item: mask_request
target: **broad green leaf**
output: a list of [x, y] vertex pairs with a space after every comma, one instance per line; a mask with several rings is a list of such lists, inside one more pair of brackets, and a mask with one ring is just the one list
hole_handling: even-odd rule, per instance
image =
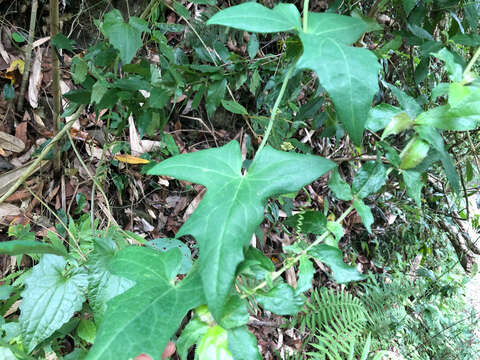
[[341, 178], [337, 168], [335, 168], [331, 175], [330, 179], [328, 184], [330, 189], [333, 193], [335, 197], [341, 200], [348, 201], [352, 200], [353, 198], [352, 192], [349, 184], [347, 183]]
[[450, 51], [443, 47], [440, 51], [430, 54], [436, 57], [445, 62], [445, 66], [451, 80], [457, 82], [462, 80], [463, 74], [463, 69], [461, 65], [456, 62], [454, 56]]
[[417, 1], [415, 0], [402, 0], [402, 2], [403, 8], [405, 12], [405, 16], [409, 17], [408, 16], [413, 9], [414, 8], [415, 8]]
[[326, 225], [327, 221], [326, 216], [322, 212], [318, 211], [309, 210], [295, 215], [287, 218], [287, 220], [283, 223], [293, 228], [297, 231], [301, 233], [307, 234], [309, 233], [313, 234], [320, 235], [324, 233], [326, 229]]
[[248, 115], [248, 112], [242, 105], [235, 101], [223, 100], [222, 98], [221, 102], [223, 107], [228, 111], [232, 113], [243, 115]]
[[271, 33], [282, 32], [301, 29], [301, 24], [300, 15], [296, 7], [292, 4], [279, 4], [272, 9], [253, 2], [248, 2], [227, 8], [217, 13], [207, 21], [207, 25], [222, 25], [246, 31], [262, 33]]
[[230, 297], [225, 306], [222, 318], [220, 322], [221, 326], [226, 329], [230, 329], [247, 324], [250, 316], [247, 309], [245, 300], [236, 294], [235, 294]]
[[423, 185], [421, 178], [421, 173], [411, 170], [402, 171], [402, 176], [405, 183], [407, 193], [415, 202], [418, 207], [422, 206], [421, 205], [421, 192]]
[[157, 250], [165, 252], [173, 248], [178, 248], [182, 255], [182, 261], [181, 266], [178, 273], [184, 274], [188, 273], [192, 266], [191, 252], [187, 245], [181, 241], [177, 239], [163, 238], [159, 238], [149, 241], [146, 245], [151, 247]]
[[380, 68], [375, 55], [366, 49], [348, 46], [332, 38], [326, 38], [308, 33], [299, 33], [304, 48], [304, 52], [296, 65], [298, 69], [310, 69], [315, 71], [321, 84], [326, 90], [334, 103], [336, 111], [340, 120], [356, 145], [361, 145], [363, 132], [373, 97], [378, 91], [377, 74]]
[[0, 242], [0, 254], [12, 255], [31, 254], [45, 254], [45, 253], [58, 255], [63, 256], [67, 256], [67, 252], [61, 248], [57, 248], [49, 244], [37, 241], [31, 240], [12, 240]]
[[301, 309], [303, 305], [303, 300], [295, 291], [291, 286], [283, 282], [278, 282], [273, 288], [268, 291], [261, 291], [257, 292], [255, 299], [264, 309], [272, 312], [278, 315], [293, 315], [298, 313]]
[[317, 156], [283, 152], [267, 147], [257, 155], [246, 175], [242, 175], [242, 158], [238, 142], [233, 141], [222, 147], [188, 154], [183, 154], [166, 160], [158, 164], [147, 167], [147, 173], [154, 175], [166, 175], [206, 186], [208, 191], [195, 211], [180, 229], [176, 236], [190, 235], [194, 236], [200, 248], [199, 265], [206, 298], [209, 309], [217, 320], [221, 319], [222, 310], [233, 283], [236, 267], [244, 258], [243, 249], [249, 242], [253, 233], [264, 218], [264, 207], [269, 196], [295, 192], [336, 166], [334, 163]]
[[398, 114], [402, 113], [401, 109], [396, 107], [389, 104], [382, 103], [370, 109], [365, 127], [371, 131], [376, 132], [386, 127], [392, 118]]
[[309, 250], [308, 254], [313, 257], [329, 266], [333, 272], [332, 276], [337, 283], [346, 283], [346, 282], [363, 280], [366, 277], [358, 271], [355, 266], [346, 265], [343, 261], [343, 256], [341, 251], [336, 247], [325, 244], [321, 244], [315, 246]]
[[368, 26], [363, 20], [349, 16], [345, 16], [332, 13], [324, 13], [308, 12], [308, 25], [306, 33], [313, 34], [319, 36], [319, 39], [324, 38], [330, 38], [347, 45], [350, 45], [357, 41], [366, 30]]
[[128, 279], [117, 276], [110, 272], [109, 263], [113, 258], [117, 250], [117, 247], [112, 239], [108, 238], [95, 239], [94, 249], [87, 264], [88, 270], [88, 298], [90, 306], [92, 309], [96, 323], [100, 323], [106, 310], [108, 301], [118, 295], [124, 292], [135, 284], [134, 282]]
[[97, 81], [92, 87], [91, 99], [91, 103], [94, 103], [99, 104], [101, 101], [104, 95], [107, 93], [108, 89], [107, 84], [102, 82], [103, 81]]
[[312, 283], [315, 270], [311, 261], [306, 257], [301, 257], [299, 262], [298, 279], [297, 286], [295, 290], [296, 294], [298, 295], [308, 290], [312, 287]]
[[374, 218], [370, 208], [361, 200], [356, 198], [353, 202], [353, 206], [354, 206], [358, 214], [361, 218], [363, 223], [370, 234], [372, 233], [371, 228], [371, 226], [374, 222]]
[[20, 307], [21, 313], [19, 320], [22, 330], [23, 344], [29, 353], [41, 342], [50, 336], [71, 318], [75, 312], [80, 310], [85, 299], [85, 293], [87, 286], [87, 276], [83, 269], [79, 268], [71, 270], [67, 273], [65, 269], [67, 263], [63, 257], [48, 254], [43, 256], [38, 264], [33, 267], [33, 271], [25, 281], [26, 288], [22, 293], [22, 301]]
[[234, 360], [228, 348], [228, 335], [227, 331], [220, 326], [216, 325], [207, 330], [201, 339], [198, 345], [198, 349], [196, 350], [196, 354], [199, 360]]
[[190, 348], [202, 338], [209, 328], [209, 325], [197, 318], [194, 318], [186, 325], [176, 343], [177, 351], [178, 354], [182, 360], [187, 360], [188, 353]]
[[110, 262], [111, 271], [115, 274], [137, 282], [134, 286], [111, 300], [107, 303], [107, 310], [97, 331], [97, 336], [94, 345], [85, 360], [127, 360], [144, 352], [155, 360], [160, 359], [164, 348], [171, 337], [177, 330], [183, 318], [189, 310], [205, 302], [198, 273], [195, 269], [183, 280], [179, 283], [172, 282], [181, 266], [181, 252], [177, 249], [173, 249], [167, 252], [159, 252], [145, 247], [130, 246], [119, 251]]
[[113, 46], [116, 49], [120, 52], [120, 57], [123, 63], [126, 64], [130, 63], [137, 52], [143, 45], [141, 35], [142, 37], [142, 31], [137, 24], [141, 23], [141, 19], [130, 17], [130, 23], [125, 23], [119, 10], [115, 9], [105, 15], [104, 20], [100, 27], [101, 30], [105, 36]]
[[365, 198], [367, 196], [376, 192], [385, 184], [387, 175], [386, 170], [382, 163], [378, 161], [369, 161], [364, 164], [356, 174], [353, 180], [352, 185], [352, 189], [354, 194], [361, 199]]
[[234, 360], [261, 360], [262, 358], [259, 352], [257, 344], [257, 340], [254, 335], [250, 332], [246, 326], [242, 326], [234, 329], [228, 330], [228, 350], [232, 353]]

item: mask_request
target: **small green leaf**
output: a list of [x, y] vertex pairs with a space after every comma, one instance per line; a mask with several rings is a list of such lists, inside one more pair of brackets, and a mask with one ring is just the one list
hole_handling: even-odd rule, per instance
[[251, 34], [248, 43], [247, 48], [248, 54], [251, 59], [254, 59], [259, 50], [259, 42], [257, 37], [256, 34]]
[[248, 112], [242, 105], [235, 101], [223, 100], [224, 99], [221, 100], [222, 106], [228, 111], [237, 114], [244, 115], [248, 115]]
[[344, 233], [342, 225], [334, 221], [329, 221], [327, 224], [327, 228], [334, 236], [336, 240], [337, 244], [339, 244], [338, 243], [344, 235]]
[[108, 87], [101, 81], [97, 81], [92, 87], [91, 99], [91, 103], [96, 103], [96, 104], [100, 103], [103, 97], [106, 93], [108, 91]]
[[181, 266], [178, 273], [184, 274], [188, 273], [188, 272], [192, 267], [192, 263], [191, 252], [187, 245], [181, 241], [177, 239], [165, 238], [159, 238], [147, 242], [146, 245], [151, 247], [157, 250], [164, 252], [174, 248], [178, 248], [182, 255], [182, 261]]
[[386, 127], [389, 123], [393, 117], [403, 112], [401, 109], [396, 107], [389, 104], [382, 103], [370, 109], [365, 127], [371, 131], [376, 132]]
[[58, 49], [65, 49], [71, 51], [73, 51], [73, 46], [76, 42], [73, 40], [68, 39], [65, 35], [61, 33], [57, 33], [53, 38], [52, 40], [52, 44]]
[[298, 313], [301, 309], [303, 305], [303, 301], [301, 297], [295, 293], [295, 290], [289, 285], [283, 282], [278, 282], [270, 291], [259, 291], [254, 299], [266, 310], [270, 311], [278, 315], [293, 315]]
[[13, 86], [9, 83], [5, 83], [3, 87], [3, 93], [2, 91], [3, 97], [6, 101], [14, 99], [15, 95], [15, 90]]
[[297, 286], [295, 290], [296, 294], [299, 295], [308, 290], [312, 287], [312, 283], [315, 270], [311, 261], [306, 257], [301, 257], [299, 264], [298, 279]]
[[352, 191], [349, 184], [347, 183], [341, 178], [337, 168], [335, 168], [331, 175], [330, 179], [328, 184], [331, 191], [332, 191], [336, 198], [341, 199], [339, 200], [349, 201], [353, 199]]
[[96, 333], [96, 327], [95, 323], [91, 320], [83, 318], [80, 321], [77, 329], [77, 333], [80, 338], [85, 341], [93, 344], [95, 339]]
[[37, 241], [27, 240], [13, 240], [7, 241], [0, 242], [0, 254], [12, 255], [31, 254], [53, 254], [63, 256], [68, 256], [67, 252], [53, 246], [49, 244]]
[[422, 109], [415, 99], [408, 95], [404, 92], [396, 87], [388, 83], [384, 83], [391, 91], [394, 96], [396, 97], [399, 103], [403, 110], [407, 113], [409, 117], [413, 119], [422, 112]]
[[427, 142], [419, 138], [413, 137], [402, 151], [400, 155], [401, 162], [400, 167], [401, 169], [406, 170], [413, 168], [420, 164], [424, 160], [428, 153], [430, 146]]
[[150, 108], [151, 107], [155, 109], [163, 109], [168, 102], [170, 98], [170, 94], [167, 90], [162, 87], [152, 87], [149, 99]]
[[211, 117], [220, 104], [222, 99], [224, 99], [226, 90], [227, 82], [226, 78], [213, 83], [208, 87], [206, 101], [206, 106], [207, 114]]
[[452, 53], [445, 48], [443, 48], [439, 51], [430, 54], [436, 57], [445, 62], [445, 66], [451, 80], [457, 82], [461, 81], [463, 76], [463, 69], [461, 65], [456, 62], [454, 57]]
[[71, 74], [73, 81], [77, 84], [83, 83], [86, 79], [88, 72], [88, 66], [84, 59], [78, 56], [75, 56], [72, 61], [71, 70]]
[[66, 260], [62, 257], [48, 254], [43, 256], [38, 264], [33, 267], [33, 271], [25, 281], [26, 288], [22, 293], [22, 301], [20, 307], [21, 313], [19, 320], [22, 330], [23, 344], [29, 353], [41, 342], [50, 336], [64, 324], [71, 319], [75, 312], [80, 310], [85, 299], [85, 291], [88, 285], [86, 273], [80, 268], [71, 270], [69, 275], [65, 275]]
[[386, 181], [386, 170], [382, 163], [378, 161], [368, 161], [362, 166], [355, 176], [352, 183], [352, 187], [353, 193], [361, 199], [362, 199], [369, 195], [374, 193], [380, 189], [384, 185]]
[[8, 297], [9, 299], [11, 293], [14, 291], [14, 287], [13, 287], [9, 285], [1, 285], [0, 288], [0, 300], [8, 300]]
[[242, 326], [234, 329], [228, 330], [228, 350], [232, 353], [234, 360], [261, 360], [262, 358], [259, 352], [257, 344], [257, 340], [254, 335], [250, 332], [246, 326]]
[[309, 233], [319, 235], [325, 233], [327, 220], [325, 216], [322, 212], [318, 211], [309, 210], [295, 215], [287, 218], [284, 224], [291, 227], [295, 229], [301, 233], [307, 234]]
[[301, 29], [301, 24], [300, 15], [296, 7], [292, 4], [279, 4], [272, 9], [253, 2], [247, 2], [242, 4], [230, 7], [217, 13], [207, 21], [207, 25], [221, 25], [251, 32], [266, 33], [271, 33], [282, 32]]
[[370, 207], [367, 206], [363, 201], [359, 199], [355, 199], [353, 202], [353, 206], [354, 206], [358, 214], [361, 218], [363, 223], [370, 234], [372, 233], [371, 228], [371, 226], [374, 222], [373, 214], [372, 213]]
[[22, 34], [18, 32], [13, 32], [12, 34], [12, 38], [15, 42], [20, 43], [22, 43], [26, 41]]
[[358, 271], [355, 266], [346, 265], [343, 261], [343, 256], [341, 251], [336, 247], [331, 246], [326, 244], [321, 244], [313, 247], [308, 253], [309, 255], [326, 264], [332, 269], [333, 275], [334, 280], [338, 283], [346, 283], [346, 282], [363, 280], [366, 277]]
[[423, 186], [423, 182], [421, 180], [421, 173], [414, 171], [408, 170], [402, 172], [403, 179], [405, 183], [407, 193], [415, 202], [418, 207], [422, 206], [421, 205], [421, 191]]
[[200, 360], [234, 360], [228, 348], [228, 335], [227, 331], [218, 325], [215, 325], [207, 330], [207, 331], [200, 340], [196, 354]]
[[387, 126], [386, 126], [381, 138], [382, 140], [391, 135], [396, 135], [412, 126], [414, 122], [408, 115], [407, 113], [403, 112], [392, 117], [390, 121]]
[[235, 294], [230, 297], [225, 306], [222, 318], [220, 322], [221, 326], [226, 329], [230, 329], [247, 324], [250, 316], [247, 309], [246, 302], [238, 295]]
[[176, 345], [178, 354], [182, 360], [187, 360], [189, 349], [203, 337], [209, 329], [209, 325], [202, 321], [197, 318], [194, 318], [186, 325], [177, 341]]
[[176, 13], [188, 20], [190, 17], [190, 13], [188, 9], [177, 1], [175, 1], [173, 2], [173, 6], [174, 8]]

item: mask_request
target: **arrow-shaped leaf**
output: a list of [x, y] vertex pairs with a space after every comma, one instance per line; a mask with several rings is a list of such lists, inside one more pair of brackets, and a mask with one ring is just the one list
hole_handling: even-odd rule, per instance
[[106, 360], [127, 360], [143, 353], [148, 355], [155, 360], [160, 359], [164, 348], [171, 337], [178, 328], [187, 311], [204, 303], [204, 299], [198, 274], [194, 269], [180, 284], [174, 284], [173, 280], [181, 267], [182, 255], [178, 249], [173, 249], [167, 252], [159, 252], [152, 249], [132, 246], [123, 249], [116, 254], [110, 264], [111, 270], [117, 275], [136, 281], [136, 285], [107, 303], [107, 310], [100, 325], [95, 343], [88, 355], [87, 360], [99, 359]]
[[317, 156], [281, 152], [268, 147], [258, 154], [246, 175], [242, 175], [242, 158], [238, 142], [233, 141], [220, 148], [205, 150], [168, 159], [150, 168], [146, 173], [157, 175], [166, 175], [204, 185], [208, 190], [202, 201], [196, 210], [178, 232], [177, 237], [189, 234], [194, 236], [200, 247], [199, 264], [205, 295], [209, 309], [217, 320], [221, 320], [222, 310], [233, 282], [237, 265], [244, 259], [243, 249], [248, 243], [253, 233], [264, 217], [264, 207], [268, 198], [277, 194], [295, 192], [333, 168], [336, 164]]

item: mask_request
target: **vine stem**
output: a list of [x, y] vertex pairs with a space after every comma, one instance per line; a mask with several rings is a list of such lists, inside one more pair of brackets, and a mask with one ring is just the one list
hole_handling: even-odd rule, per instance
[[294, 66], [292, 66], [288, 71], [284, 79], [279, 93], [272, 109], [268, 125], [261, 143], [258, 148], [256, 153], [256, 157], [257, 157], [264, 147], [272, 130], [274, 121], [280, 104], [282, 98], [286, 88], [288, 81], [293, 70]]
[[[284, 265], [278, 270], [272, 273], [271, 272], [270, 280], [273, 281], [280, 276], [287, 270], [296, 264], [303, 256], [307, 255], [308, 251], [315, 246], [321, 243], [330, 235], [330, 231], [327, 230], [313, 242], [293, 258], [286, 261]], [[258, 285], [247, 293], [241, 296], [243, 298], [253, 295], [259, 290], [265, 287], [270, 282], [264, 281]], [[354, 208], [351, 204], [334, 223], [340, 224]]]
[[308, 16], [309, 0], [304, 0], [303, 13], [303, 31], [306, 32], [307, 32], [308, 22]]
[[464, 77], [470, 72], [473, 66], [480, 56], [480, 46], [476, 51], [472, 58], [465, 69], [464, 73]]
[[42, 151], [38, 157], [28, 168], [24, 173], [15, 183], [0, 199], [0, 205], [22, 185], [22, 184], [36, 169], [54, 146], [63, 136], [71, 127], [78, 118], [79, 118], [83, 111], [85, 106], [82, 105], [72, 116], [72, 119], [52, 138], [50, 142]]

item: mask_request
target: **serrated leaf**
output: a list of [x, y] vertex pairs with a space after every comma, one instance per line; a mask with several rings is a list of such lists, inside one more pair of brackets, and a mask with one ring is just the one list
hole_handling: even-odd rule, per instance
[[248, 115], [248, 112], [242, 105], [235, 101], [231, 101], [222, 99], [221, 101], [222, 105], [227, 111], [237, 114], [244, 115]]
[[374, 218], [372, 213], [370, 209], [363, 201], [359, 199], [356, 199], [353, 201], [353, 205], [361, 219], [362, 219], [362, 222], [370, 234], [372, 233], [371, 228], [371, 226], [374, 222]]
[[349, 201], [353, 199], [352, 191], [349, 184], [346, 183], [340, 176], [338, 169], [334, 169], [332, 173], [328, 184], [331, 191], [332, 191], [336, 198], [341, 199], [339, 200]]
[[312, 283], [315, 270], [311, 261], [306, 257], [301, 257], [299, 263], [298, 277], [297, 286], [295, 290], [296, 294], [298, 295], [308, 290], [312, 287]]
[[368, 161], [362, 166], [355, 176], [352, 183], [352, 189], [354, 194], [361, 199], [365, 198], [367, 196], [376, 192], [385, 184], [387, 175], [386, 170], [382, 163], [377, 161]]
[[290, 226], [301, 233], [307, 234], [308, 233], [319, 235], [325, 233], [327, 220], [325, 216], [322, 212], [318, 211], [306, 211], [290, 217], [288, 217], [284, 224]]
[[208, 190], [201, 203], [175, 236], [178, 237], [188, 234], [194, 236], [200, 248], [199, 263], [206, 298], [209, 309], [217, 320], [221, 319], [222, 310], [233, 282], [237, 265], [244, 259], [243, 249], [249, 242], [253, 233], [264, 218], [264, 207], [268, 198], [278, 194], [295, 192], [333, 168], [336, 164], [321, 157], [282, 152], [268, 147], [258, 154], [246, 175], [242, 175], [242, 158], [238, 142], [233, 141], [222, 147], [205, 150], [168, 159], [147, 169], [147, 173], [154, 175], [166, 175], [206, 186]]
[[315, 71], [322, 86], [326, 89], [334, 104], [339, 118], [355, 144], [360, 145], [362, 141], [363, 132], [372, 100], [374, 96], [378, 91], [378, 84], [377, 75], [379, 67], [376, 57], [372, 52], [362, 48], [354, 48], [332, 38], [301, 32], [299, 35], [305, 50], [295, 66], [300, 69], [310, 69]]
[[196, 318], [194, 318], [186, 325], [177, 341], [176, 345], [178, 354], [182, 360], [186, 360], [188, 355], [189, 349], [202, 338], [209, 328], [208, 324]]
[[293, 315], [298, 313], [301, 309], [303, 305], [303, 300], [295, 291], [291, 286], [283, 282], [278, 282], [273, 288], [268, 291], [261, 291], [257, 292], [255, 299], [264, 309], [272, 312], [278, 315]]
[[12, 255], [31, 254], [53, 254], [62, 256], [66, 256], [67, 252], [53, 246], [49, 244], [37, 241], [31, 240], [12, 240], [8, 241], [0, 242], [0, 254]]
[[64, 257], [48, 254], [43, 256], [38, 264], [34, 266], [31, 275], [25, 280], [26, 288], [22, 293], [22, 301], [20, 307], [21, 313], [19, 320], [22, 330], [23, 344], [29, 353], [41, 342], [50, 336], [71, 318], [75, 312], [80, 310], [85, 299], [85, 291], [88, 285], [86, 273], [80, 268], [72, 270], [70, 275], [64, 275], [66, 263]]
[[234, 360], [261, 360], [262, 358], [259, 352], [257, 344], [257, 340], [254, 335], [250, 332], [246, 326], [242, 326], [234, 329], [228, 330], [228, 350], [232, 353]]
[[119, 10], [115, 9], [105, 15], [104, 20], [100, 27], [102, 31], [114, 48], [120, 52], [120, 57], [123, 63], [126, 64], [130, 63], [131, 61], [143, 44], [141, 39], [142, 31], [138, 26], [138, 21], [132, 17], [130, 19], [130, 23], [125, 23]]
[[292, 4], [280, 4], [271, 9], [253, 2], [249, 2], [230, 7], [217, 13], [207, 21], [207, 25], [221, 25], [252, 32], [265, 33], [271, 33], [294, 30], [299, 30], [301, 27], [300, 15], [296, 7]]
[[107, 310], [98, 329], [95, 343], [85, 360], [127, 360], [144, 352], [155, 360], [160, 359], [162, 352], [170, 338], [178, 328], [183, 318], [189, 310], [204, 303], [203, 293], [198, 273], [195, 268], [181, 283], [172, 283], [181, 265], [181, 252], [177, 249], [173, 249], [167, 252], [159, 252], [145, 247], [130, 246], [119, 251], [110, 262], [111, 271], [117, 275], [137, 282], [133, 287], [109, 301], [107, 305]]
[[111, 238], [101, 238], [95, 240], [94, 250], [87, 263], [88, 271], [88, 297], [89, 303], [93, 311], [94, 317], [97, 323], [100, 323], [107, 308], [107, 302], [116, 296], [124, 292], [133, 286], [134, 282], [130, 280], [113, 274], [109, 269], [109, 263], [113, 258], [117, 250], [115, 243]]
[[336, 247], [325, 244], [321, 244], [315, 246], [309, 250], [308, 254], [313, 257], [329, 266], [333, 273], [333, 277], [336, 282], [341, 284], [346, 282], [363, 280], [366, 277], [358, 271], [355, 266], [346, 265], [343, 261], [343, 256], [341, 251]]

